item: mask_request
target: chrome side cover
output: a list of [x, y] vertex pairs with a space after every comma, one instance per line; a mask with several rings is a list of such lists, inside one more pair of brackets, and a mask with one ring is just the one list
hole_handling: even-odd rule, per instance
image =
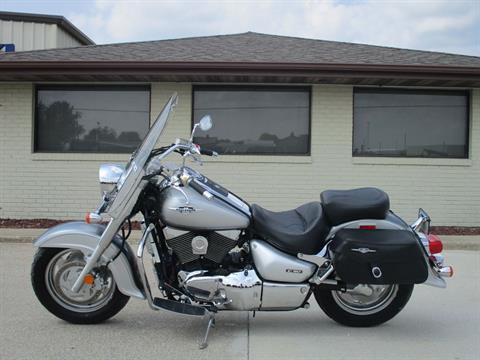
[[306, 298], [309, 293], [310, 288], [310, 284], [289, 284], [268, 282], [264, 282], [263, 285], [261, 310], [291, 310], [299, 308], [304, 303]]
[[235, 272], [225, 276], [202, 276], [203, 271], [198, 271], [190, 273], [180, 272], [179, 278], [181, 284], [196, 300], [213, 302], [217, 308], [225, 310], [258, 310], [261, 304], [262, 288], [262, 283], [254, 270], [246, 270], [239, 272]]
[[[105, 225], [93, 224], [88, 224], [81, 222], [69, 222], [51, 228], [43, 234], [34, 242], [34, 247], [78, 249], [87, 257], [91, 256], [98, 244], [105, 229]], [[124, 253], [121, 253], [115, 261], [111, 262], [109, 266], [119, 291], [126, 295], [141, 299], [145, 299], [145, 295], [136, 284], [134, 270], [127, 257]], [[112, 242], [102, 255], [101, 262], [105, 263], [118, 253], [119, 248]], [[128, 251], [133, 253], [128, 244], [128, 243], [123, 244]]]
[[299, 283], [306, 282], [315, 273], [316, 265], [296, 258], [290, 255], [284, 253], [270, 245], [264, 241], [255, 239], [250, 242], [250, 247], [254, 262], [257, 269], [262, 278], [268, 281], [292, 283]]
[[180, 286], [186, 290], [195, 300], [203, 302], [212, 302], [219, 310], [241, 310], [245, 311], [262, 310], [292, 310], [301, 306], [304, 302], [309, 293], [310, 287], [309, 283], [293, 284], [266, 282], [261, 281], [254, 270], [243, 270], [245, 271], [235, 272], [225, 276], [205, 276], [206, 271], [180, 272], [179, 277]]

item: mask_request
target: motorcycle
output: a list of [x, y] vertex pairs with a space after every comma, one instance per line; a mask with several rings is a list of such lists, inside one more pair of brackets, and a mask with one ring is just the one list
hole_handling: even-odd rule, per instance
[[[170, 146], [155, 147], [177, 101], [175, 93], [166, 104], [146, 136], [125, 167], [113, 164], [101, 164], [99, 175], [103, 199], [97, 210], [88, 214], [85, 222], [69, 222], [53, 227], [40, 236], [33, 244], [38, 248], [33, 261], [31, 277], [35, 294], [47, 310], [63, 320], [78, 324], [99, 323], [117, 314], [127, 303], [130, 297], [146, 300], [152, 310], [166, 310], [194, 316], [205, 316], [209, 320], [200, 348], [206, 347], [209, 332], [218, 311], [288, 311], [308, 307], [312, 294], [322, 310], [332, 319], [343, 325], [361, 327], [378, 325], [392, 319], [406, 305], [416, 283], [446, 288], [445, 278], [453, 275], [452, 267], [443, 265], [442, 244], [438, 237], [429, 233], [430, 217], [420, 208], [417, 220], [409, 226], [391, 210], [388, 195], [379, 189], [327, 190], [320, 194], [321, 201], [310, 202], [292, 210], [273, 212], [246, 201], [185, 164], [186, 158], [201, 164], [201, 155], [218, 156], [215, 152], [192, 143], [196, 130], [208, 131], [213, 125], [210, 116], [205, 116], [194, 126], [189, 140], [178, 139]], [[142, 235], [135, 253], [126, 240], [132, 231], [132, 219], [141, 217]], [[153, 293], [144, 265], [144, 257], [151, 258], [157, 287]], [[168, 165], [165, 159], [174, 153], [182, 157], [181, 165]]]

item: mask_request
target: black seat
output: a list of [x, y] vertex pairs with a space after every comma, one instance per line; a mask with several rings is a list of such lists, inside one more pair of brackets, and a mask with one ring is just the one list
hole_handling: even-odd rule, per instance
[[311, 254], [315, 254], [319, 252], [323, 246], [324, 240], [330, 229], [323, 212], [320, 202], [312, 202], [303, 205], [293, 210], [278, 212], [273, 212], [265, 209], [255, 204], [251, 206], [253, 221], [253, 228], [268, 242], [272, 245], [285, 252], [296, 256], [298, 253]]
[[389, 211], [390, 205], [388, 195], [382, 190], [375, 188], [360, 188], [349, 190], [329, 190], [322, 192], [320, 196], [324, 211], [331, 225], [335, 226], [346, 222], [363, 219], [385, 219]]

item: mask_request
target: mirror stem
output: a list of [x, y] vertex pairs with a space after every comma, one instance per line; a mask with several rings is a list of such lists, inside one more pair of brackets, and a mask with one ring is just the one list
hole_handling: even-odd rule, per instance
[[193, 137], [196, 130], [199, 125], [198, 123], [193, 125], [195, 126], [193, 127], [190, 139], [190, 143], [194, 142], [193, 141]]

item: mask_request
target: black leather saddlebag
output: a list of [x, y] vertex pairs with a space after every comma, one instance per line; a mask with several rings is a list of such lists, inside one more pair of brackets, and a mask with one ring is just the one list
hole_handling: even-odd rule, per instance
[[428, 270], [423, 250], [414, 234], [409, 231], [399, 230], [379, 230], [343, 229], [336, 234], [330, 246], [333, 256], [333, 264], [338, 276], [348, 284], [404, 284], [423, 283], [428, 278]]

